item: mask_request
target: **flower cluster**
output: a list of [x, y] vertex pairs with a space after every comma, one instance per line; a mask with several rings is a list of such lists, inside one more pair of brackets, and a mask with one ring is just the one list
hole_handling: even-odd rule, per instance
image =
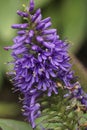
[[[48, 97], [52, 95], [52, 93], [58, 94], [58, 86], [57, 82], [60, 81], [64, 84], [65, 88], [72, 88], [71, 80], [73, 79], [73, 73], [71, 70], [70, 58], [68, 54], [68, 44], [64, 41], [60, 40], [59, 36], [57, 35], [57, 31], [56, 29], [52, 29], [50, 28], [52, 24], [51, 22], [51, 18], [50, 17], [43, 19], [42, 18], [41, 10], [37, 9], [35, 13], [34, 10], [34, 0], [30, 0], [30, 6], [23, 12], [18, 10], [17, 13], [20, 16], [24, 18], [26, 22], [21, 24], [16, 24], [12, 25], [13, 30], [14, 29], [18, 29], [18, 36], [17, 36], [13, 39], [14, 45], [13, 45], [9, 47], [5, 47], [5, 49], [9, 50], [10, 48], [12, 51], [12, 56], [14, 60], [12, 61], [13, 67], [14, 65], [13, 70], [9, 73], [13, 78], [14, 86], [15, 84], [15, 89], [21, 92], [24, 96], [23, 106], [24, 112], [23, 114], [25, 115], [32, 126], [32, 128], [36, 128], [35, 119], [40, 116], [41, 113], [40, 108], [40, 104], [38, 103], [38, 99], [44, 94], [42, 93], [47, 93]], [[83, 103], [86, 101], [84, 99], [80, 101]], [[76, 94], [79, 92], [74, 92], [72, 93]]]
[[84, 92], [79, 82], [76, 82], [73, 87], [70, 91], [69, 97], [70, 95], [71, 98], [75, 98], [81, 102], [81, 105], [82, 103], [84, 107], [85, 106], [86, 111], [87, 109], [87, 93]]

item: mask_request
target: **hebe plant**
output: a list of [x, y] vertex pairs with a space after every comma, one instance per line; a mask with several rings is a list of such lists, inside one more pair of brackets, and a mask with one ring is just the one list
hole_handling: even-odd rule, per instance
[[24, 21], [24, 23], [16, 24], [12, 25], [13, 30], [14, 29], [18, 29], [17, 35], [13, 40], [14, 44], [12, 46], [6, 47], [4, 48], [7, 50], [12, 50], [11, 56], [13, 57], [13, 61], [9, 62], [11, 63], [13, 67], [8, 74], [10, 75], [15, 88], [14, 87], [15, 91], [19, 91], [23, 96], [23, 102], [22, 100], [23, 108], [23, 114], [31, 125], [33, 129], [52, 130], [86, 130], [86, 123], [84, 124], [82, 119], [86, 120], [84, 115], [84, 111], [85, 113], [87, 109], [87, 95], [83, 90], [79, 82], [77, 82], [73, 72], [71, 69], [72, 65], [70, 63], [70, 57], [68, 51], [68, 43], [65, 41], [61, 40], [58, 34], [56, 29], [52, 29], [51, 26], [52, 25], [50, 17], [44, 19], [42, 18], [41, 9], [36, 9], [38, 10], [34, 11], [34, 0], [30, 0], [30, 2], [29, 7], [25, 7], [25, 10], [23, 11], [18, 10], [17, 13], [19, 16], [23, 17]]

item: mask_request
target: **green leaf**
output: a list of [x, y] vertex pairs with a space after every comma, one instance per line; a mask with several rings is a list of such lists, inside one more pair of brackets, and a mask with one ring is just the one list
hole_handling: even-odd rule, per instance
[[72, 65], [72, 70], [74, 70], [75, 74], [75, 76], [78, 76], [78, 79], [81, 84], [82, 88], [87, 92], [87, 70], [86, 69], [82, 64], [76, 57], [77, 56], [75, 56], [71, 54], [73, 66]]
[[[73, 121], [77, 121], [77, 116], [72, 106], [72, 102], [74, 101], [70, 101], [65, 98], [64, 97], [64, 93], [65, 95], [66, 91], [60, 88], [58, 89], [59, 93], [60, 94], [56, 95], [55, 94], [50, 97], [48, 97], [44, 96], [43, 99], [43, 100], [41, 104], [43, 110], [42, 111], [42, 116], [36, 120], [36, 124], [37, 124], [39, 130], [40, 130], [41, 125], [45, 128], [47, 129], [58, 130], [66, 130], [70, 129], [75, 130], [75, 124], [78, 123]], [[71, 112], [72, 114], [72, 116], [68, 116]], [[44, 100], [45, 104], [43, 102]], [[47, 105], [46, 103], [47, 101]], [[40, 125], [38, 125], [39, 123]], [[67, 109], [68, 108], [70, 109]]]
[[82, 45], [85, 34], [86, 22], [86, 4], [85, 0], [65, 0], [67, 1], [63, 2], [62, 10], [63, 26], [63, 37], [67, 37], [68, 40], [71, 41], [71, 45], [72, 45], [71, 49], [73, 52], [77, 52], [78, 50], [79, 48], [80, 50], [81, 45]]
[[12, 30], [11, 30], [10, 26], [17, 21], [17, 17], [15, 12], [16, 12], [17, 9], [19, 4], [17, 0], [16, 2], [12, 0], [5, 1], [7, 0], [1, 0], [0, 7], [0, 14], [1, 12], [0, 19], [0, 26], [1, 24], [0, 29], [1, 38], [5, 41], [8, 39], [10, 39], [13, 34]]
[[0, 127], [1, 129], [0, 130], [32, 130], [32, 129], [28, 123], [23, 122], [14, 120], [6, 119], [0, 119]]

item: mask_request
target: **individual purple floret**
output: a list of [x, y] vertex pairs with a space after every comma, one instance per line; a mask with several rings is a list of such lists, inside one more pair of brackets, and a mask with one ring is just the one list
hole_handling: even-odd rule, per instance
[[[68, 44], [64, 41], [60, 40], [59, 35], [57, 35], [57, 31], [56, 29], [52, 29], [50, 28], [52, 24], [51, 22], [51, 18], [50, 17], [43, 19], [42, 18], [41, 10], [39, 8], [34, 14], [34, 0], [30, 0], [30, 4], [26, 11], [24, 12], [17, 10], [17, 14], [22, 17], [26, 17], [26, 23], [12, 25], [13, 30], [14, 29], [18, 29], [17, 35], [13, 40], [14, 44], [10, 47], [5, 47], [6, 50], [12, 49], [12, 54], [11, 54], [14, 60], [12, 62], [13, 66], [14, 66], [12, 71], [8, 73], [11, 77], [12, 75], [14, 86], [15, 84], [15, 89], [20, 91], [24, 96], [23, 107], [24, 111], [24, 115], [25, 115], [32, 126], [32, 128], [35, 128], [36, 124], [35, 123], [35, 119], [40, 116], [40, 105], [38, 102], [40, 95], [43, 96], [43, 93], [47, 93], [48, 97], [52, 95], [52, 93], [58, 94], [58, 87], [57, 82], [60, 81], [64, 84], [65, 88], [72, 88], [71, 81], [73, 78], [73, 73], [71, 70], [70, 58], [68, 54]], [[84, 96], [78, 99], [82, 102], [82, 103], [87, 105], [86, 96]], [[79, 93], [83, 93], [81, 89], [79, 90], [76, 89], [76, 92], [73, 92], [73, 95], [77, 97], [79, 96]]]

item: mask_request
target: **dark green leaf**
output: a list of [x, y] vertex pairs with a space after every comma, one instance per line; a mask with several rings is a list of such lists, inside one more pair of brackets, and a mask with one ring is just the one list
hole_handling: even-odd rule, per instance
[[32, 130], [32, 129], [28, 123], [23, 122], [14, 120], [4, 119], [0, 119], [0, 126], [1, 130]]
[[78, 59], [73, 55], [71, 55], [72, 59], [73, 67], [72, 68], [75, 72], [75, 76], [78, 76], [78, 79], [81, 84], [82, 88], [87, 92], [87, 70], [86, 69]]
[[75, 1], [69, 0], [65, 0], [67, 1], [63, 2], [62, 10], [63, 24], [63, 29], [64, 27], [63, 33], [63, 37], [67, 37], [68, 40], [71, 41], [71, 46], [72, 44], [71, 50], [75, 52], [79, 51], [78, 50], [81, 46], [83, 42], [82, 42], [84, 38], [85, 33], [86, 21], [86, 4], [85, 0], [73, 0]]

